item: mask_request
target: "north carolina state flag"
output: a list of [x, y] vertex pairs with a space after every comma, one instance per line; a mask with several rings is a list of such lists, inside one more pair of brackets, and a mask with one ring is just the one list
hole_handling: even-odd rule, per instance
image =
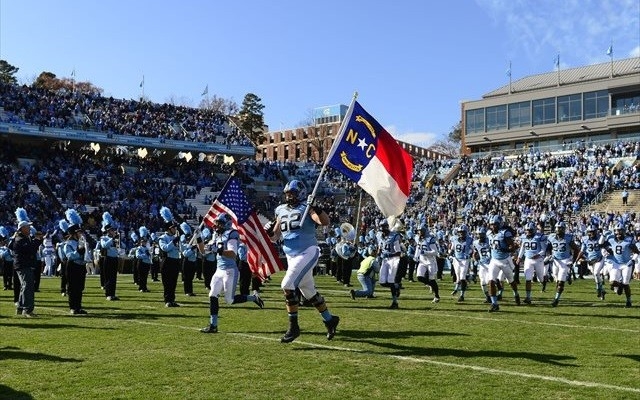
[[405, 208], [410, 191], [413, 166], [412, 156], [404, 150], [388, 132], [355, 101], [353, 106], [347, 114], [342, 130], [335, 139], [338, 143], [332, 147], [333, 152], [329, 156], [328, 165], [340, 172], [350, 179], [354, 181], [371, 196], [385, 217], [398, 216], [402, 214]]

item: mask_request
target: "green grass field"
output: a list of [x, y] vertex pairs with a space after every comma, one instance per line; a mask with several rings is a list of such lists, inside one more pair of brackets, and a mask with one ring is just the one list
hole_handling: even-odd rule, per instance
[[533, 306], [515, 306], [510, 293], [503, 299], [500, 313], [488, 314], [478, 285], [471, 285], [463, 305], [448, 295], [453, 288], [448, 276], [440, 283], [442, 302], [433, 306], [430, 293], [421, 283], [404, 282], [399, 310], [388, 310], [389, 294], [385, 288], [376, 292], [377, 298], [351, 300], [346, 289], [327, 276], [316, 277], [317, 285], [333, 313], [342, 317], [337, 336], [327, 342], [324, 327], [315, 309], [304, 307], [300, 310], [301, 337], [289, 345], [278, 342], [288, 323], [279, 283], [283, 273], [278, 273], [264, 290], [265, 310], [252, 303], [229, 306], [222, 301], [218, 334], [203, 334], [197, 331], [208, 323], [208, 300], [202, 282], [196, 282], [198, 297], [185, 297], [179, 283], [177, 299], [181, 308], [164, 308], [161, 283], [150, 283], [151, 293], [137, 293], [130, 275], [119, 275], [118, 294], [122, 301], [106, 302], [95, 276], [88, 276], [83, 305], [89, 316], [69, 316], [66, 298], [59, 295], [59, 278], [43, 278], [41, 292], [36, 294], [36, 318], [16, 317], [11, 291], [0, 292], [0, 399], [466, 399], [639, 399], [640, 391], [640, 284], [632, 281], [636, 302], [632, 309], [624, 309], [624, 297], [609, 294], [604, 303], [596, 298], [591, 280], [580, 280], [568, 287], [558, 308], [549, 307], [554, 291], [540, 292], [536, 286]]

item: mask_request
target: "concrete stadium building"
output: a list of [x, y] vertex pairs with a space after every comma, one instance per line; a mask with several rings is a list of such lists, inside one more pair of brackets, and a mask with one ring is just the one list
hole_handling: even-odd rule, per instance
[[478, 100], [462, 102], [462, 148], [465, 153], [474, 156], [499, 153], [508, 154], [533, 149], [544, 151], [554, 151], [570, 148], [578, 143], [600, 142], [640, 138], [640, 58], [632, 58], [585, 66], [524, 77], [488, 93]]

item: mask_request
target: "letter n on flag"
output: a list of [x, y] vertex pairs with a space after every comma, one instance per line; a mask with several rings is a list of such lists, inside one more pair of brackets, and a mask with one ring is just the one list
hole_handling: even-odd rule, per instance
[[285, 270], [276, 250], [265, 231], [254, 209], [249, 203], [247, 198], [241, 187], [239, 179], [232, 176], [227, 182], [216, 199], [213, 203], [203, 221], [208, 226], [213, 228], [215, 224], [215, 218], [222, 212], [227, 213], [232, 219], [234, 226], [239, 231], [240, 239], [246, 244], [248, 252], [247, 260], [251, 270], [263, 279], [276, 272]]
[[338, 134], [329, 157], [328, 165], [340, 172], [350, 179], [354, 181], [365, 191], [372, 196], [375, 202], [385, 217], [398, 216], [403, 213], [409, 196], [413, 169], [413, 159], [380, 124], [363, 109], [355, 100], [353, 106], [347, 114], [341, 130]]

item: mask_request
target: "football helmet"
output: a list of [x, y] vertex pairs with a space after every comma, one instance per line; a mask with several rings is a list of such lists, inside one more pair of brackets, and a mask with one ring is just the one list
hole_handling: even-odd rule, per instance
[[483, 239], [485, 238], [487, 233], [487, 229], [483, 226], [478, 226], [476, 229], [476, 233], [479, 237]]
[[525, 232], [527, 236], [527, 237], [532, 238], [536, 231], [536, 225], [532, 222], [530, 222], [526, 224], [525, 228]]
[[217, 232], [220, 233], [224, 232], [226, 230], [230, 229], [232, 226], [232, 222], [231, 218], [228, 214], [223, 212], [216, 216], [214, 220], [215, 222], [215, 227]]
[[287, 183], [284, 188], [283, 192], [285, 197], [285, 202], [290, 206], [294, 207], [306, 200], [307, 196], [307, 189], [305, 185], [302, 181], [294, 179]]
[[557, 235], [564, 235], [566, 232], [566, 223], [563, 221], [561, 221], [557, 223], [555, 227], [555, 231]]
[[614, 227], [614, 232], [616, 239], [619, 239], [624, 238], [625, 234], [625, 228], [623, 224], [621, 223], [617, 223]]

